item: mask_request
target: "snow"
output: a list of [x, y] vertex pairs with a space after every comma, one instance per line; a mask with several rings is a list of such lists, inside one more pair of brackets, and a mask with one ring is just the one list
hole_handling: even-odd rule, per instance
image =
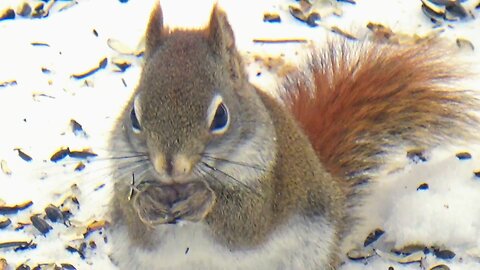
[[[108, 257], [111, 248], [103, 230], [93, 232], [84, 240], [85, 226], [96, 220], [105, 220], [108, 200], [111, 193], [110, 169], [112, 161], [108, 158], [122, 154], [106, 152], [106, 142], [110, 129], [136, 84], [141, 70], [141, 58], [130, 55], [121, 55], [106, 44], [108, 40], [115, 40], [134, 51], [140, 47], [153, 0], [121, 2], [113, 0], [95, 1], [80, 0], [78, 4], [64, 11], [52, 11], [48, 18], [38, 19], [17, 18], [13, 20], [0, 21], [0, 83], [15, 80], [17, 85], [0, 87], [0, 159], [12, 171], [11, 176], [0, 171], [0, 204], [15, 205], [31, 200], [32, 206], [15, 214], [6, 215], [13, 223], [0, 231], [0, 242], [33, 240], [37, 248], [16, 252], [11, 249], [0, 249], [0, 258], [5, 258], [12, 269], [25, 262], [32, 267], [40, 263], [70, 263], [78, 269], [116, 269]], [[392, 157], [388, 160], [398, 165], [395, 170], [385, 172], [372, 184], [370, 193], [360, 211], [365, 220], [352, 230], [351, 247], [361, 244], [367, 235], [378, 227], [386, 232], [373, 246], [384, 251], [414, 244], [420, 244], [452, 250], [457, 254], [452, 260], [442, 260], [429, 253], [421, 263], [401, 264], [380, 256], [360, 261], [346, 261], [341, 270], [380, 269], [426, 269], [441, 262], [453, 269], [480, 269], [480, 179], [473, 172], [480, 169], [480, 146], [464, 141], [461, 145], [450, 145], [427, 152], [427, 161], [415, 163], [404, 157]], [[383, 23], [398, 32], [425, 34], [432, 30], [433, 25], [423, 14], [418, 0], [363, 0], [354, 5], [340, 3], [343, 16], [329, 16], [321, 21], [321, 27], [311, 28], [299, 22], [288, 14], [289, 0], [239, 1], [221, 1], [234, 28], [238, 46], [245, 56], [253, 82], [265, 89], [272, 89], [276, 78], [264, 67], [252, 59], [254, 55], [278, 55], [283, 52], [289, 60], [298, 61], [295, 53], [305, 51], [305, 44], [264, 44], [251, 42], [255, 38], [306, 38], [321, 42], [330, 36], [324, 27], [336, 25], [347, 31], [361, 36], [367, 33], [366, 24], [370, 22]], [[162, 6], [167, 24], [172, 27], [199, 27], [207, 22], [210, 4], [203, 1], [164, 1]], [[471, 19], [442, 25], [442, 37], [448, 37], [453, 43], [457, 37], [469, 39], [476, 48], [474, 52], [466, 51], [464, 56], [472, 62], [471, 71], [480, 70], [480, 20]], [[13, 230], [19, 222], [29, 223], [31, 214], [44, 214], [44, 208], [50, 204], [59, 205], [63, 203], [73, 214], [71, 227], [48, 221], [53, 229], [44, 236], [28, 224], [23, 230]], [[73, 170], [79, 161], [69, 157], [55, 164], [49, 160], [53, 153], [67, 145], [72, 150], [90, 148], [100, 156], [85, 163], [86, 169], [80, 173]], [[82, 73], [98, 65], [106, 56], [109, 60], [107, 67], [84, 79], [74, 79], [70, 75]], [[116, 72], [111, 60], [117, 56], [132, 61], [132, 66], [122, 73]], [[87, 245], [84, 260], [78, 254], [66, 251], [67, 244], [77, 248], [83, 243], [96, 242], [96, 249]], [[263, 12], [278, 12], [283, 20], [278, 24], [263, 23]], [[89, 137], [75, 136], [70, 126], [71, 118], [80, 123]], [[0, 11], [8, 6], [17, 7], [22, 1], [5, 0], [0, 3]], [[32, 157], [33, 161], [27, 162], [18, 157], [17, 147]], [[460, 160], [454, 154], [466, 151], [472, 154], [472, 159]], [[421, 183], [429, 184], [428, 190], [416, 190]], [[50, 46], [32, 46], [31, 42], [43, 42]], [[469, 83], [468, 87], [478, 87], [478, 79]], [[70, 200], [73, 195], [79, 200], [79, 206]], [[467, 1], [466, 6], [473, 6], [479, 1]], [[50, 69], [50, 73], [42, 73], [42, 68]], [[254, 76], [258, 71], [262, 71], [262, 76]]]

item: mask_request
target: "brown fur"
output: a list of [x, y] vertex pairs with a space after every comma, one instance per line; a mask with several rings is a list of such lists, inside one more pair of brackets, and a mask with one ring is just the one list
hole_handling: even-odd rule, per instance
[[[230, 246], [239, 248], [254, 247], [260, 244], [276, 229], [296, 215], [312, 218], [316, 216], [322, 216], [327, 218], [333, 227], [338, 228], [337, 238], [342, 234], [345, 215], [344, 209], [345, 193], [340, 180], [328, 174], [319, 161], [308, 140], [288, 112], [270, 97], [258, 91], [274, 123], [279, 152], [275, 165], [263, 179], [259, 179], [261, 186], [256, 188], [262, 196], [249, 192], [243, 193], [239, 190], [215, 186], [211, 187], [217, 192], [218, 202], [207, 219], [216, 235]], [[336, 251], [331, 252], [336, 255]]]
[[283, 97], [288, 107], [305, 131], [326, 168], [335, 175], [354, 179], [354, 183], [359, 184], [368, 179], [368, 173], [374, 172], [382, 166], [384, 156], [400, 147], [416, 147], [427, 148], [440, 145], [448, 139], [460, 139], [473, 137], [473, 126], [479, 121], [470, 113], [480, 105], [474, 96], [455, 85], [457, 81], [466, 77], [465, 70], [452, 53], [454, 52], [432, 42], [408, 46], [376, 44], [372, 43], [350, 44], [339, 42], [331, 42], [324, 51], [312, 51], [305, 73], [301, 71], [290, 76], [283, 85], [285, 89]]

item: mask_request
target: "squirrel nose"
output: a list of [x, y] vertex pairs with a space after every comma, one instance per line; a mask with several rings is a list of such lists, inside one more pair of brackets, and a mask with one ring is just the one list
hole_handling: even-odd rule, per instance
[[165, 160], [165, 170], [168, 176], [172, 177], [173, 175], [174, 166], [173, 163], [173, 159], [171, 155], [168, 155]]
[[192, 162], [184, 155], [180, 154], [174, 155], [165, 155], [159, 154], [154, 157], [153, 163], [155, 170], [160, 174], [165, 174], [169, 177], [174, 178], [180, 178], [189, 174], [190, 174], [192, 166]]

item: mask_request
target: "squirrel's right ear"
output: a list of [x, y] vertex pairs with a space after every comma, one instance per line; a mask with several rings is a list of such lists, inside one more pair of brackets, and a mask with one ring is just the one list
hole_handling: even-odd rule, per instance
[[157, 2], [150, 16], [150, 17], [146, 32], [146, 39], [145, 58], [149, 58], [162, 43], [163, 38], [163, 16], [159, 1]]

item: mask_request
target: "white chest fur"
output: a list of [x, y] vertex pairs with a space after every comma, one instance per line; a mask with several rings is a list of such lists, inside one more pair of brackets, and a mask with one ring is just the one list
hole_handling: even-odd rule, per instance
[[272, 234], [269, 240], [262, 246], [252, 250], [232, 251], [219, 244], [210, 236], [206, 226], [200, 223], [188, 223], [172, 225], [163, 225], [158, 227], [155, 237], [159, 245], [156, 249], [148, 251], [141, 248], [132, 246], [125, 227], [120, 227], [110, 233], [115, 249], [112, 254], [121, 269], [150, 269], [154, 270], [179, 269], [313, 269], [321, 270], [328, 269], [329, 258], [331, 254], [334, 231], [333, 227], [325, 222], [323, 218], [314, 222], [305, 220], [301, 218], [296, 218]]

